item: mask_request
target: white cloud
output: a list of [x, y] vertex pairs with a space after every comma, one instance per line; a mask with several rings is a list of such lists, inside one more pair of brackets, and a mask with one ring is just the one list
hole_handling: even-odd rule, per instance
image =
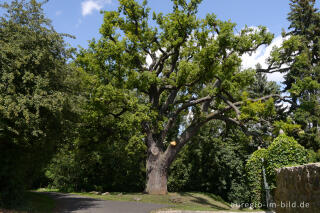
[[[146, 66], [149, 67], [152, 63], [153, 61], [150, 55], [148, 54], [146, 57]], [[157, 58], [159, 58], [161, 54], [161, 51], [159, 50], [158, 49], [155, 53]]]
[[[275, 46], [280, 47], [282, 44], [284, 40], [282, 37], [283, 36], [279, 36], [274, 39], [270, 45], [266, 47], [264, 46], [259, 47], [255, 52], [250, 55], [245, 53], [242, 57], [242, 67], [246, 69], [247, 68], [255, 68], [255, 65], [259, 63], [261, 64], [262, 68], [267, 68], [266, 59], [269, 57], [273, 47]], [[284, 81], [284, 77], [283, 79], [284, 74], [280, 73], [274, 73], [270, 74], [267, 74], [268, 80], [273, 81], [280, 83]]]
[[82, 11], [82, 15], [84, 16], [89, 15], [94, 11], [96, 10], [97, 11], [101, 10], [106, 4], [111, 4], [112, 2], [112, 0], [86, 0], [81, 3]]
[[146, 63], [148, 67], [152, 64], [152, 59], [150, 55], [148, 54], [146, 58]]

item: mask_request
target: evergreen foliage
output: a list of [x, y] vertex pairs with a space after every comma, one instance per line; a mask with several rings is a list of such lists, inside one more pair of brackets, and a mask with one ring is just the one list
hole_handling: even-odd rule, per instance
[[285, 86], [284, 91], [291, 95], [286, 99], [290, 104], [289, 116], [298, 124], [299, 124], [304, 132], [299, 138], [299, 142], [306, 147], [314, 149], [316, 152], [320, 147], [320, 131], [319, 133], [320, 105], [319, 95], [320, 87], [320, 57], [319, 53], [320, 43], [320, 14], [318, 10], [315, 6], [315, 0], [291, 0], [290, 6], [291, 10], [287, 17], [290, 23], [289, 32], [283, 32], [284, 41], [281, 47], [276, 48], [272, 51], [271, 56], [268, 60], [269, 68], [263, 71], [271, 72], [275, 72], [279, 71], [285, 73]]

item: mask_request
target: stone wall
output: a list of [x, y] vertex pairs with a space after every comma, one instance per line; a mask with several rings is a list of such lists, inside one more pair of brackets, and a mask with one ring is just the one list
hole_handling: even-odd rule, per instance
[[276, 213], [320, 213], [320, 163], [314, 163], [300, 166], [292, 167], [288, 167], [282, 168], [277, 170], [277, 186], [274, 199], [277, 205], [276, 209]]

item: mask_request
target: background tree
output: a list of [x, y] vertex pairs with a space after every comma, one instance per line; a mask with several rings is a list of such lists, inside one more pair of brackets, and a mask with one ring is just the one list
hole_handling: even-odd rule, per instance
[[[134, 110], [137, 108], [136, 98], [120, 88], [115, 87], [110, 84], [104, 84], [106, 72], [90, 72], [89, 69], [87, 73], [79, 71], [78, 85], [79, 85], [78, 91], [82, 98], [81, 107], [81, 116], [79, 116], [78, 125], [74, 130], [75, 134], [74, 140], [62, 147], [47, 168], [46, 175], [50, 180], [50, 185], [55, 188], [65, 191], [121, 191], [142, 191], [144, 187], [145, 171], [145, 166], [144, 157], [146, 150], [141, 131], [139, 109], [135, 114]], [[88, 60], [92, 61], [96, 56], [90, 58], [80, 53], [75, 63], [81, 64]]]
[[45, 17], [41, 8], [42, 4], [32, 0], [30, 2], [15, 0], [10, 4], [5, 3], [0, 6], [7, 12], [0, 19], [0, 139], [0, 205], [11, 205], [21, 198], [22, 191], [25, 187], [29, 187], [32, 182], [38, 175], [55, 150], [58, 143], [63, 142], [64, 128], [68, 123], [67, 119], [63, 119], [65, 112], [70, 112], [72, 98], [68, 99], [70, 89], [65, 82], [72, 70], [67, 63], [71, 56], [71, 51], [67, 49], [62, 35], [55, 32], [50, 23]]
[[[286, 109], [281, 102], [281, 100], [276, 100], [274, 106], [268, 105], [271, 107], [267, 111], [268, 113], [260, 115], [258, 119], [251, 121], [249, 121], [245, 124], [251, 131], [254, 135], [253, 139], [254, 143], [253, 144], [256, 148], [261, 147], [267, 147], [271, 143], [273, 139], [279, 132], [275, 131], [274, 124], [276, 122], [281, 121], [286, 118], [286, 113], [284, 113]], [[257, 72], [253, 82], [248, 88], [249, 98], [257, 98], [263, 96], [274, 94], [281, 94], [280, 86], [276, 82], [267, 80], [267, 75], [261, 72]], [[256, 70], [261, 69], [261, 64], [256, 64]]]
[[299, 138], [299, 142], [307, 148], [313, 148], [315, 151], [320, 148], [319, 122], [320, 116], [320, 102], [319, 98], [320, 80], [319, 56], [320, 40], [320, 14], [315, 6], [315, 0], [291, 0], [290, 6], [291, 10], [287, 17], [290, 22], [289, 32], [284, 32], [283, 36], [285, 40], [281, 47], [274, 49], [268, 61], [269, 65], [267, 69], [259, 69], [263, 72], [281, 72], [285, 73], [285, 86], [284, 91], [291, 95], [286, 99], [290, 104], [289, 116], [295, 121], [295, 123], [300, 125], [303, 131], [297, 132], [293, 135]]
[[[146, 136], [147, 154], [146, 171], [147, 175], [146, 192], [154, 194], [162, 194], [167, 193], [167, 181], [168, 169], [178, 153], [187, 142], [196, 134], [200, 127], [209, 121], [215, 119], [241, 124], [241, 120], [245, 120], [264, 109], [264, 101], [272, 96], [250, 99], [242, 89], [253, 81], [254, 70], [240, 70], [241, 62], [240, 56], [245, 53], [255, 51], [261, 44], [269, 44], [274, 36], [261, 26], [257, 29], [245, 28], [239, 34], [234, 33], [235, 24], [218, 20], [213, 14], [207, 15], [205, 19], [198, 19], [196, 15], [198, 6], [202, 0], [192, 0], [188, 2], [184, 0], [173, 0], [172, 12], [165, 15], [153, 13], [153, 19], [149, 20], [149, 9], [145, 0], [141, 5], [133, 0], [120, 0], [119, 10], [106, 12], [104, 16], [104, 22], [100, 30], [102, 37], [99, 41], [91, 43], [88, 49], [80, 55], [92, 60], [78, 60], [79, 66], [85, 71], [100, 73], [105, 73], [105, 78], [101, 79], [101, 83], [130, 91], [137, 98], [143, 111], [142, 129]], [[187, 126], [183, 129], [180, 123], [188, 114], [190, 119]], [[246, 105], [245, 110], [241, 115], [240, 105]], [[147, 59], [152, 61], [146, 64]]]
[[249, 189], [246, 183], [245, 163], [251, 153], [255, 151], [252, 138], [248, 137], [241, 130], [238, 126], [229, 124], [228, 129], [223, 121], [211, 121], [201, 128], [197, 137], [193, 137], [190, 141], [180, 152], [170, 169], [168, 181], [168, 189], [171, 191], [187, 192], [194, 191], [198, 191], [212, 193], [222, 198], [226, 201], [234, 203], [240, 203], [247, 202], [249, 197]]

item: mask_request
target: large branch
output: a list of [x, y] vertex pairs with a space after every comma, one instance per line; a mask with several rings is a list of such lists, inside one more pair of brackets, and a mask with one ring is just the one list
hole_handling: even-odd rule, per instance
[[165, 61], [172, 55], [173, 55], [173, 52], [164, 52], [159, 58], [157, 62], [153, 65], [155, 66], [150, 66], [149, 70], [152, 71], [157, 70], [156, 72], [157, 76], [162, 72], [164, 65]]
[[[194, 120], [188, 128], [178, 137], [176, 142], [176, 146], [173, 146], [169, 145], [165, 151], [165, 155], [167, 159], [167, 161], [172, 162], [174, 159], [176, 155], [182, 148], [192, 137], [196, 135], [196, 134], [200, 128], [202, 126], [206, 123], [212, 120], [217, 119], [221, 120], [221, 119], [230, 121], [238, 125], [242, 128], [244, 128], [244, 126], [238, 121], [234, 119], [228, 117], [224, 114], [237, 107], [242, 105], [246, 102], [242, 101], [237, 102], [231, 104], [233, 105], [229, 105], [222, 109], [218, 110], [216, 110], [210, 113], [204, 118], [196, 120]], [[268, 100], [269, 99], [273, 97], [278, 97], [276, 98], [282, 99], [281, 95], [276, 94], [272, 94], [270, 95], [255, 99], [247, 99], [253, 102], [262, 101]]]
[[194, 100], [192, 100], [186, 103], [185, 103], [173, 113], [173, 116], [177, 116], [180, 112], [192, 106], [194, 106], [198, 104], [205, 103], [203, 102], [211, 101], [213, 97], [211, 96], [207, 96]]
[[213, 98], [209, 96], [207, 96], [202, 98], [194, 100], [193, 100], [189, 102], [184, 104], [179, 108], [171, 115], [170, 116], [166, 126], [164, 128], [161, 133], [161, 138], [163, 141], [166, 137], [169, 130], [175, 126], [175, 123], [178, 116], [180, 112], [186, 109], [191, 106], [197, 105], [198, 104], [207, 102], [211, 100]]
[[238, 107], [236, 106], [230, 101], [222, 95], [219, 95], [220, 98], [228, 105], [233, 108], [236, 113], [237, 117], [237, 119], [239, 119], [240, 113], [241, 113]]
[[[213, 98], [214, 97], [208, 96], [205, 97], [190, 101], [189, 102], [184, 104], [173, 113], [170, 117], [168, 121], [166, 126], [164, 128], [161, 133], [161, 137], [163, 141], [167, 135], [168, 131], [175, 125], [176, 119], [180, 112], [192, 106], [194, 106], [198, 104], [203, 103], [211, 102]], [[226, 101], [228, 106], [221, 110], [215, 111], [213, 112], [208, 114], [204, 120], [200, 123], [197, 125], [201, 126], [205, 123], [213, 119], [218, 115], [216, 114], [221, 114], [226, 112], [232, 109], [236, 112], [237, 116], [238, 119], [241, 111], [237, 108], [246, 102], [241, 101], [233, 103], [225, 98], [225, 102]], [[262, 101], [269, 99], [273, 97], [278, 97], [276, 98], [282, 99], [281, 95], [276, 94], [273, 94], [266, 96], [256, 99], [246, 99], [253, 102]]]
[[162, 114], [166, 112], [170, 104], [174, 104], [173, 103], [177, 95], [178, 91], [178, 89], [173, 89], [170, 93], [166, 101], [162, 106], [160, 111], [161, 113]]
[[290, 70], [290, 67], [281, 68], [282, 65], [274, 66], [273, 67], [271, 63], [268, 67], [269, 68], [263, 69], [262, 68], [256, 69], [256, 72], [267, 73], [273, 73], [278, 72], [282, 73], [286, 72]]
[[[279, 99], [283, 99], [283, 97], [281, 95], [277, 94], [270, 94], [272, 95], [268, 95], [260, 98], [254, 99], [250, 98], [246, 99], [253, 102], [261, 101], [264, 101], [269, 99], [275, 97]], [[237, 106], [241, 105], [245, 102], [241, 101], [239, 102], [233, 103]]]
[[[176, 110], [170, 117], [167, 124], [164, 128], [161, 133], [161, 138], [164, 140], [167, 135], [168, 131], [174, 126], [177, 116], [184, 110], [185, 110], [189, 107], [194, 106], [198, 104], [203, 104], [203, 107], [204, 111], [208, 111], [207, 110], [213, 97], [209, 96], [205, 96], [207, 97], [201, 97], [203, 98], [189, 100], [187, 103], [183, 103], [181, 107]], [[163, 106], [161, 110], [162, 113], [164, 113], [168, 108], [170, 104], [174, 104], [174, 101], [177, 94], [179, 88], [174, 88], [171, 92], [167, 100]], [[221, 81], [218, 77], [213, 86], [214, 87], [218, 87], [221, 85]]]
[[[202, 103], [206, 101], [210, 100], [210, 97], [208, 96], [206, 97], [192, 101], [183, 105], [178, 109], [171, 115], [170, 116], [166, 125], [162, 131], [161, 134], [161, 138], [163, 141], [166, 137], [169, 130], [175, 126], [175, 123], [178, 116], [180, 112], [186, 109], [191, 106]], [[165, 104], [164, 107], [168, 107], [168, 104]], [[165, 110], [164, 108], [163, 110]]]
[[225, 122], [230, 122], [240, 127], [245, 134], [251, 136], [253, 136], [258, 139], [261, 143], [262, 145], [263, 141], [260, 137], [259, 134], [256, 133], [248, 130], [248, 128], [241, 122], [240, 121], [233, 118], [232, 118], [225, 116], [217, 116], [217, 118], [215, 118]]
[[[173, 114], [175, 115], [179, 114], [182, 111], [186, 109], [191, 106], [192, 106], [206, 102], [208, 102], [212, 101], [213, 97], [208, 95], [204, 97], [196, 99], [192, 99], [185, 103], [186, 102], [182, 102], [182, 106], [176, 110], [177, 111]], [[218, 79], [214, 82], [213, 87], [213, 88], [220, 87], [221, 83], [221, 82], [220, 78], [216, 77]], [[173, 104], [179, 104], [181, 103], [177, 101], [177, 102]]]

